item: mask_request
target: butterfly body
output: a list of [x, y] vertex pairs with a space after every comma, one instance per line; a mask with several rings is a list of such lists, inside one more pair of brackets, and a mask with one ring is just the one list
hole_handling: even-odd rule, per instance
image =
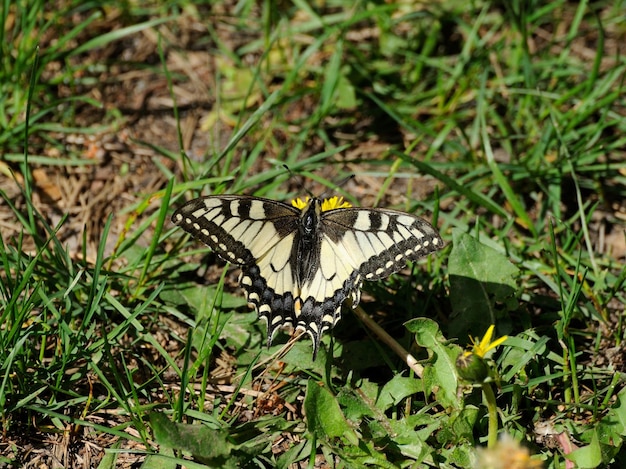
[[268, 323], [268, 346], [278, 328], [287, 323], [304, 330], [312, 337], [316, 355], [322, 333], [335, 325], [340, 317], [341, 304], [350, 297], [354, 308], [359, 303], [362, 280], [378, 280], [402, 269], [408, 260], [415, 260], [444, 246], [436, 230], [425, 220], [406, 213], [383, 209], [352, 208], [340, 199], [334, 198], [322, 200], [315, 198], [304, 201], [297, 199], [290, 205], [268, 199], [246, 196], [223, 195], [204, 197], [190, 201], [177, 210], [172, 217], [173, 222], [209, 246], [225, 260], [242, 266], [240, 282], [247, 293], [248, 301]]

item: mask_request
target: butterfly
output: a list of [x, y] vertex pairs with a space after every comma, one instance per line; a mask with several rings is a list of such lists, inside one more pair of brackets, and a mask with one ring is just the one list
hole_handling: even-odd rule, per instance
[[416, 260], [443, 247], [443, 241], [433, 226], [417, 216], [393, 210], [372, 208], [354, 208], [341, 197], [296, 199], [290, 204], [259, 197], [232, 195], [219, 195], [193, 199], [176, 210], [171, 218], [174, 223], [210, 247], [224, 260], [241, 266], [240, 284], [246, 291], [249, 305], [255, 308], [259, 316], [267, 321], [269, 347], [277, 330], [286, 323], [307, 332], [313, 341], [313, 360], [317, 354], [322, 334], [339, 322], [343, 301], [351, 298], [353, 309], [359, 303], [361, 282], [378, 280], [402, 269], [408, 261]]

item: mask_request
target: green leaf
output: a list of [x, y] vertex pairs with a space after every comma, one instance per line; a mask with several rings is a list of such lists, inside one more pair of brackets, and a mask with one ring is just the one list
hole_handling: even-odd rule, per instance
[[171, 422], [166, 415], [159, 413], [151, 413], [150, 418], [155, 440], [162, 446], [191, 453], [197, 459], [215, 466], [227, 468], [236, 466], [231, 454], [235, 446], [231, 441], [228, 432], [220, 429], [212, 429], [204, 425], [190, 425]]
[[402, 455], [412, 458], [418, 463], [422, 462], [425, 457], [429, 454], [432, 449], [427, 446], [419, 437], [418, 432], [412, 427], [408, 425], [406, 420], [393, 420], [391, 423], [394, 434], [392, 438], [394, 445], [397, 445], [398, 449]]
[[173, 449], [169, 448], [161, 448], [161, 454], [148, 455], [145, 460], [141, 466], [141, 469], [176, 469], [180, 461], [175, 458]]
[[[103, 457], [98, 465], [97, 469], [113, 469], [116, 467], [117, 459], [119, 453], [116, 451], [109, 451], [105, 452]], [[120, 448], [122, 440], [118, 440], [110, 449], [117, 450]], [[6, 463], [10, 461], [2, 461], [0, 458], [0, 463]], [[142, 464], [142, 468], [144, 468], [145, 464], [146, 463]], [[163, 469], [168, 469], [165, 465]]]
[[479, 413], [479, 409], [474, 406], [468, 405], [459, 412], [452, 415], [446, 423], [437, 434], [437, 440], [445, 444], [451, 444], [458, 445], [464, 443], [469, 443], [474, 444], [474, 427], [478, 418]]
[[423, 381], [426, 394], [433, 392], [439, 403], [445, 407], [458, 409], [462, 405], [456, 394], [458, 382], [455, 363], [458, 356], [461, 352], [461, 348], [456, 345], [449, 344], [442, 334], [436, 322], [426, 318], [418, 318], [405, 323], [406, 328], [415, 334], [415, 339], [418, 344], [428, 350], [430, 360], [424, 367]]
[[349, 71], [349, 69], [342, 69], [342, 70], [337, 83], [336, 96], [336, 101], [335, 103], [338, 108], [345, 110], [354, 110], [357, 106], [356, 92], [354, 87], [346, 75]]
[[508, 260], [504, 255], [460, 230], [456, 229], [453, 232], [453, 247], [451, 251], [448, 264], [450, 280], [450, 298], [454, 319], [450, 322], [449, 333], [451, 337], [466, 337], [470, 334], [475, 337], [481, 337], [490, 325], [495, 324], [499, 318], [508, 318], [508, 311], [518, 308], [515, 296], [517, 289], [516, 278], [520, 270]]
[[223, 309], [232, 309], [241, 307], [247, 304], [244, 296], [237, 296], [226, 293], [219, 290], [216, 285], [206, 286], [190, 285], [181, 286], [178, 291], [188, 305], [199, 313], [197, 318], [206, 317], [211, 307], [216, 304]]
[[575, 463], [577, 467], [582, 469], [598, 467], [602, 461], [602, 452], [597, 433], [595, 430], [592, 436], [592, 440], [589, 445], [579, 448], [566, 455], [565, 455], [567, 459]]
[[607, 412], [593, 430], [594, 434], [592, 437], [597, 436], [602, 452], [602, 458], [604, 463], [609, 463], [621, 449], [626, 435], [626, 388], [621, 390], [617, 397], [616, 402]]
[[387, 383], [385, 385], [381, 391], [376, 402], [377, 407], [382, 410], [386, 410], [390, 407], [398, 404], [408, 396], [415, 394], [423, 390], [423, 384], [420, 379], [400, 376], [401, 375], [396, 375]]
[[623, 437], [626, 436], [626, 387], [619, 392], [617, 398], [617, 402], [611, 409], [609, 414], [601, 420], [601, 424], [604, 426], [611, 426], [615, 433]]
[[344, 415], [346, 419], [353, 421], [357, 421], [365, 417], [376, 417], [379, 413], [374, 407], [373, 400], [371, 401], [362, 393], [358, 393], [348, 387], [344, 387], [337, 395], [337, 399], [340, 405], [344, 410]]
[[359, 441], [356, 435], [346, 420], [338, 403], [334, 395], [327, 389], [312, 379], [309, 379], [304, 403], [304, 407], [308, 430], [317, 437], [329, 439], [340, 437], [345, 437], [353, 444], [358, 445]]

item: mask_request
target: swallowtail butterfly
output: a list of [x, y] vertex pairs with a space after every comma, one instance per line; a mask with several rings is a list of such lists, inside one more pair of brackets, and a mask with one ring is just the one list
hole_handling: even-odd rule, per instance
[[407, 261], [416, 260], [443, 247], [443, 242], [438, 233], [428, 222], [416, 216], [394, 210], [355, 208], [341, 198], [335, 197], [323, 200], [316, 198], [295, 199], [291, 205], [269, 199], [247, 196], [223, 195], [198, 198], [188, 202], [173, 213], [172, 221], [210, 247], [224, 260], [241, 266], [240, 283], [246, 291], [248, 302], [268, 324], [268, 347], [276, 331], [286, 323], [307, 332], [313, 340], [313, 359], [317, 353], [322, 333], [339, 322], [341, 306], [346, 298], [351, 298], [353, 308], [359, 303], [361, 282], [381, 279], [403, 268]]

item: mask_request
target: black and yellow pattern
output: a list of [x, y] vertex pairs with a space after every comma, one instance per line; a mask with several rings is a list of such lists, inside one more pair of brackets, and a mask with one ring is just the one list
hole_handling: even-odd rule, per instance
[[437, 231], [426, 221], [416, 216], [392, 210], [353, 208], [341, 198], [293, 200], [292, 205], [258, 197], [223, 195], [194, 199], [184, 205], [173, 214], [172, 221], [209, 246], [225, 260], [243, 266], [240, 281], [248, 296], [248, 301], [268, 323], [268, 346], [279, 327], [287, 323], [305, 331], [312, 337], [315, 357], [322, 333], [338, 323], [342, 303], [350, 296], [353, 308], [359, 303], [362, 280], [378, 280], [402, 269], [408, 260], [415, 260], [443, 247], [443, 243]]

